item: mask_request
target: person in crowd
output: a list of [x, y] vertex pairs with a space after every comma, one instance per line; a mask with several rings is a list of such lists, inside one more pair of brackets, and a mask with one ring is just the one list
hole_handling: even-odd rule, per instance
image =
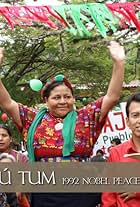
[[[0, 193], [0, 206], [3, 207], [19, 207], [16, 193]], [[11, 155], [7, 153], [1, 153], [0, 156], [0, 163], [14, 162], [16, 161], [14, 157]]]
[[111, 140], [111, 147], [113, 147], [117, 145], [121, 144], [121, 140], [119, 138], [115, 138]]
[[115, 138], [111, 140], [111, 144], [108, 148], [107, 150], [108, 152], [106, 158], [107, 159], [108, 159], [111, 148], [117, 145], [121, 144], [121, 140], [119, 138]]
[[107, 160], [104, 158], [104, 154], [103, 150], [100, 149], [96, 151], [96, 155], [91, 158], [91, 162], [104, 162]]
[[[140, 160], [133, 157], [133, 153], [137, 153], [138, 151], [140, 154], [140, 93], [135, 93], [129, 97], [126, 106], [126, 116], [127, 114], [126, 122], [129, 128], [131, 129], [132, 133], [132, 138], [129, 140], [123, 143], [111, 148], [110, 153], [109, 160], [107, 161], [112, 162], [140, 162]], [[132, 192], [128, 192], [118, 193], [112, 192], [106, 193], [106, 192], [102, 194], [102, 207], [139, 207], [140, 203], [140, 193]], [[128, 154], [130, 156], [124, 156]]]
[[[3, 124], [0, 124], [0, 162], [16, 162], [27, 163], [28, 161], [28, 157], [20, 152], [13, 149], [12, 148], [12, 140], [13, 140], [11, 131], [10, 131], [9, 127]], [[17, 200], [18, 198], [19, 207], [29, 207], [29, 205], [28, 198], [27, 200], [25, 194], [21, 193], [17, 193]], [[26, 201], [26, 206], [25, 204]], [[28, 206], [27, 204], [28, 202]]]
[[[123, 81], [124, 74], [125, 56], [124, 48], [118, 43], [114, 41], [111, 41], [108, 47], [113, 60], [113, 69], [112, 76], [106, 95], [87, 105], [77, 111], [73, 108], [75, 101], [73, 89], [69, 80], [64, 75], [58, 75], [44, 85], [41, 91], [41, 96], [44, 102], [44, 108], [39, 111], [35, 108], [31, 108], [18, 103], [12, 99], [1, 81], [0, 84], [0, 107], [9, 114], [21, 132], [27, 144], [28, 155], [31, 162], [37, 161], [48, 162], [60, 162], [66, 160], [70, 162], [77, 161], [77, 162], [89, 160], [90, 155], [91, 156], [93, 147], [98, 137], [105, 122], [106, 117], [109, 111], [116, 103], [119, 99]], [[96, 206], [101, 201], [98, 194], [78, 193], [32, 193], [31, 198], [31, 206], [34, 207], [73, 207], [78, 205], [84, 207]], [[1, 63], [3, 58], [3, 51], [1, 48], [0, 53], [0, 57]]]
[[12, 148], [13, 144], [12, 143], [13, 140], [11, 131], [10, 131], [9, 127], [3, 124], [0, 124], [0, 153], [7, 153], [11, 155], [15, 158], [16, 162], [20, 162], [24, 163], [28, 162], [28, 157], [19, 152]]

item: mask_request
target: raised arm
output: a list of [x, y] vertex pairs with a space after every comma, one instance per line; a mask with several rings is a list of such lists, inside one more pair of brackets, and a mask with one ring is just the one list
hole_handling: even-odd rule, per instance
[[[0, 81], [0, 106], [3, 110], [7, 112], [10, 117], [12, 117], [13, 121], [16, 123], [18, 123], [18, 126], [22, 126], [22, 125], [19, 114], [19, 110], [17, 102], [16, 102], [13, 100], [11, 98], [8, 92], [4, 86], [1, 80]], [[3, 60], [3, 50], [4, 49], [0, 48], [0, 65], [2, 64]]]
[[122, 46], [118, 43], [114, 41], [111, 41], [109, 46], [108, 47], [113, 60], [113, 68], [111, 80], [109, 84], [109, 86], [106, 94], [103, 100], [102, 108], [101, 109], [101, 115], [100, 119], [102, 119], [108, 112], [117, 102], [119, 99], [123, 83], [124, 75], [125, 58], [125, 54], [123, 46]]

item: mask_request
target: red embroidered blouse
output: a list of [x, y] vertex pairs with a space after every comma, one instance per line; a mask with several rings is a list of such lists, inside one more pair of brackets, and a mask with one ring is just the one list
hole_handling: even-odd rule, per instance
[[[71, 154], [71, 158], [78, 157], [88, 157], [90, 156], [92, 152], [92, 148], [96, 141], [98, 137], [105, 122], [105, 118], [99, 122], [101, 107], [103, 99], [103, 97], [84, 107], [77, 111], [78, 114], [76, 122], [75, 133], [75, 138], [74, 143], [75, 151]], [[63, 120], [62, 119], [53, 117], [49, 112], [47, 112], [42, 119], [40, 123], [37, 127], [34, 137], [33, 145], [36, 158], [47, 157], [50, 159], [52, 158], [56, 158], [55, 162], [56, 161], [60, 161], [58, 157], [62, 157], [63, 140], [62, 133], [62, 129], [61, 124]], [[34, 118], [38, 111], [35, 109], [26, 107], [26, 106], [19, 104], [20, 116], [22, 121], [23, 127], [21, 130], [24, 139], [26, 142], [28, 128], [29, 128]]]
[[[140, 162], [140, 160], [134, 159], [136, 158], [124, 157], [124, 154], [134, 153], [138, 152], [136, 150], [132, 139], [131, 139], [121, 144], [116, 146], [112, 148], [111, 149], [110, 151], [109, 162], [130, 162], [130, 166], [131, 164], [131, 162]], [[102, 203], [101, 207], [139, 207], [140, 205], [140, 194], [139, 192], [135, 193], [136, 197], [127, 201], [128, 202], [123, 202], [123, 198], [122, 200], [117, 192], [105, 192], [103, 193], [102, 194]]]

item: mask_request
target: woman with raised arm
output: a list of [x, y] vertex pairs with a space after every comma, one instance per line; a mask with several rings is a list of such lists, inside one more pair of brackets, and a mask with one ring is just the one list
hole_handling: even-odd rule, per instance
[[[99, 98], [95, 101], [80, 109], [78, 111], [74, 110], [74, 106], [75, 100], [72, 85], [66, 77], [62, 75], [58, 75], [50, 81], [46, 83], [41, 92], [41, 96], [45, 103], [45, 108], [38, 112], [36, 109], [30, 108], [18, 103], [12, 99], [1, 81], [0, 84], [0, 105], [12, 118], [20, 130], [27, 143], [29, 158], [31, 161], [56, 162], [60, 162], [64, 160], [71, 162], [75, 161], [79, 162], [88, 160], [92, 152], [92, 149], [100, 133], [105, 121], [107, 114], [111, 108], [115, 105], [119, 98], [122, 87], [124, 74], [125, 56], [124, 48], [116, 42], [112, 41], [108, 47], [113, 60], [113, 68], [111, 80], [107, 92], [105, 96]], [[85, 207], [95, 206], [100, 203], [100, 199], [99, 194], [81, 193], [65, 193], [33, 193], [31, 197], [31, 207], [74, 207], [78, 205], [81, 207]], [[1, 63], [3, 58], [3, 51], [1, 48], [0, 53], [0, 57]]]

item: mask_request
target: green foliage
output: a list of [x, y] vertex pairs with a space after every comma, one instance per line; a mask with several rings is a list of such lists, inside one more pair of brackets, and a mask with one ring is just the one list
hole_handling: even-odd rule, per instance
[[[105, 94], [108, 86], [112, 71], [112, 62], [107, 47], [106, 41], [95, 33], [94, 32], [91, 38], [82, 38], [73, 36], [61, 30], [55, 31], [51, 31], [44, 26], [37, 25], [33, 27], [23, 28], [16, 27], [14, 30], [9, 29], [5, 30], [6, 29], [1, 30], [1, 36], [4, 40], [0, 42], [0, 46], [5, 48], [5, 58], [1, 72], [5, 86], [6, 86], [12, 98], [19, 102], [29, 105], [35, 105], [42, 102], [40, 98], [40, 93], [32, 91], [29, 86], [29, 80], [36, 78], [41, 80], [44, 83], [55, 75], [62, 73], [68, 77], [75, 86], [80, 85], [88, 85], [90, 88], [85, 90], [81, 89], [75, 89], [75, 93], [76, 97], [88, 97], [90, 101], [95, 99], [100, 96]], [[134, 79], [140, 79], [140, 65], [138, 61], [138, 51], [139, 45], [130, 43], [125, 46], [127, 54], [125, 78], [125, 82], [127, 83]], [[129, 91], [123, 91], [120, 101], [124, 101], [130, 93]], [[77, 100], [76, 105], [78, 108], [86, 104]], [[14, 129], [15, 137], [17, 133]]]
[[[11, 30], [4, 30], [3, 33], [7, 38], [4, 43], [0, 44], [5, 48], [5, 61], [4, 61], [2, 73], [4, 77], [4, 81], [12, 97], [18, 101], [26, 104], [30, 103], [31, 105], [37, 103], [40, 99], [37, 92], [33, 92], [29, 87], [29, 80], [35, 78], [41, 79], [45, 83], [49, 79], [55, 75], [60, 73], [64, 73], [74, 84], [91, 84], [94, 86], [92, 90], [89, 90], [89, 96], [93, 96], [95, 98], [101, 94], [105, 93], [111, 76], [112, 68], [112, 61], [109, 55], [107, 47], [102, 38], [95, 36], [95, 38], [82, 39], [78, 37], [74, 37], [66, 33], [58, 31], [58, 33], [55, 32], [51, 34], [43, 28], [29, 28], [31, 27], [25, 29], [16, 27], [18, 28]], [[136, 76], [135, 71], [135, 64], [137, 52], [137, 45], [130, 44], [126, 46], [127, 52], [127, 67], [125, 77], [125, 81], [128, 82]], [[77, 96], [79, 91], [75, 90]], [[137, 69], [139, 66], [137, 63]], [[80, 93], [83, 91], [82, 89]]]

